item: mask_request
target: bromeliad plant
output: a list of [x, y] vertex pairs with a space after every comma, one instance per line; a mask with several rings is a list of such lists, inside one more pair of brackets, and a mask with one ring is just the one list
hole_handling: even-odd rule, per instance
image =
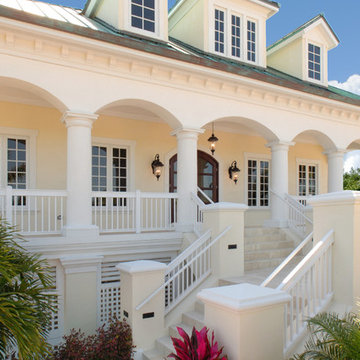
[[227, 360], [227, 355], [223, 356], [221, 355], [223, 348], [222, 346], [219, 350], [218, 343], [214, 341], [214, 332], [212, 332], [211, 341], [211, 345], [208, 336], [208, 330], [205, 326], [199, 332], [193, 327], [191, 338], [181, 327], [177, 327], [179, 334], [183, 340], [176, 338], [172, 337], [172, 341], [176, 352], [176, 354], [172, 353], [167, 357], [177, 360]]

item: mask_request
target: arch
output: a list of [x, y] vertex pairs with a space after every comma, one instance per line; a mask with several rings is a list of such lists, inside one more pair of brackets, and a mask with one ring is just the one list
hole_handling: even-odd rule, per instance
[[176, 129], [182, 126], [181, 122], [168, 110], [162, 106], [148, 100], [131, 98], [129, 99], [123, 99], [112, 102], [103, 106], [96, 111], [97, 114], [101, 114], [100, 113], [110, 109], [114, 109], [121, 114], [121, 108], [127, 107], [134, 108], [138, 108], [146, 111], [154, 115], [161, 120], [168, 124], [172, 129]]
[[226, 117], [215, 119], [212, 121], [207, 123], [202, 126], [203, 128], [207, 126], [213, 122], [219, 125], [218, 129], [225, 131], [236, 132], [243, 132], [243, 133], [255, 136], [260, 136], [264, 138], [269, 142], [277, 141], [279, 138], [274, 132], [265, 125], [255, 120], [247, 118], [231, 116], [230, 117]]
[[320, 131], [312, 129], [311, 129], [300, 132], [291, 140], [295, 142], [316, 143], [322, 146], [325, 151], [336, 151], [337, 147], [333, 140], [327, 135], [324, 133]]
[[39, 86], [29, 82], [15, 78], [9, 77], [0, 77], [0, 88], [4, 87], [8, 89], [12, 89], [14, 91], [20, 91], [19, 97], [27, 95], [25, 94], [30, 94], [42, 100], [47, 104], [52, 106], [58, 110], [62, 113], [68, 110], [68, 107], [57, 97], [47, 90]]

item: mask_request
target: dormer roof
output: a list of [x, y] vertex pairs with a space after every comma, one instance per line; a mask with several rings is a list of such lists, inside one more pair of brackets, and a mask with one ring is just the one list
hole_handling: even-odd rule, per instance
[[319, 14], [302, 25], [293, 31], [283, 37], [268, 47], [267, 49], [268, 55], [280, 49], [300, 37], [311, 31], [315, 28], [320, 27], [325, 35], [327, 43], [328, 49], [332, 49], [338, 45], [340, 41], [332, 28], [329, 24], [324, 15], [325, 14]]

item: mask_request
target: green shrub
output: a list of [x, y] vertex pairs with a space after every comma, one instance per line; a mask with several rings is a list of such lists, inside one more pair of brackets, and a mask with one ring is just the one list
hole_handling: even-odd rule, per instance
[[52, 356], [47, 360], [131, 360], [135, 347], [133, 344], [130, 326], [124, 321], [120, 321], [114, 316], [106, 327], [104, 324], [102, 327], [98, 328], [95, 335], [85, 336], [80, 330], [78, 331], [72, 330], [68, 336], [64, 336], [64, 342], [57, 347], [55, 349]]

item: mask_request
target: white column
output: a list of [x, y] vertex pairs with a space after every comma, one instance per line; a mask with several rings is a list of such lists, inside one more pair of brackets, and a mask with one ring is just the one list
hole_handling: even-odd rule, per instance
[[67, 130], [67, 187], [68, 195], [67, 202], [66, 225], [64, 230], [66, 237], [85, 237], [89, 240], [89, 237], [97, 236], [98, 232], [97, 227], [92, 225], [91, 188], [91, 160], [92, 154], [91, 131], [93, 122], [97, 119], [98, 115], [94, 114], [68, 111], [63, 116], [62, 121], [66, 124]]
[[288, 223], [288, 210], [285, 203], [277, 196], [284, 197], [284, 193], [288, 193], [288, 154], [289, 146], [294, 145], [294, 143], [281, 141], [277, 141], [266, 145], [271, 148], [272, 155], [271, 162], [271, 181], [270, 185], [275, 194], [271, 193], [271, 221], [267, 221], [266, 225], [273, 227], [286, 227]]
[[326, 153], [328, 160], [328, 192], [334, 192], [343, 191], [343, 174], [344, 158], [345, 150], [339, 150], [335, 151]]
[[194, 218], [193, 204], [191, 198], [191, 193], [197, 193], [197, 145], [198, 135], [205, 131], [202, 129], [179, 129], [172, 132], [172, 135], [176, 135], [177, 139], [177, 191], [179, 199], [178, 198], [177, 223], [177, 230], [185, 232], [189, 232], [193, 230]]

